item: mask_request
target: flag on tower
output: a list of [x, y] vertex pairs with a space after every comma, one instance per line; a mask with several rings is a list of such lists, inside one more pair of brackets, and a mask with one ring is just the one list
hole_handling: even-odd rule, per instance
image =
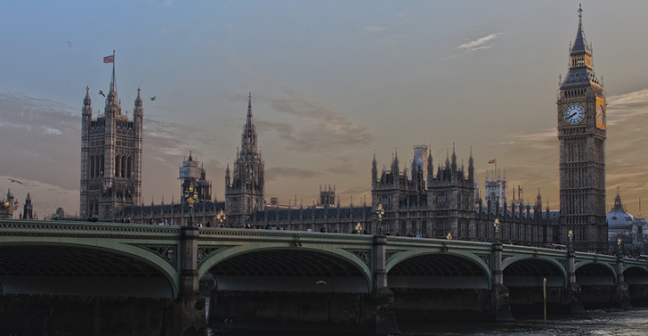
[[111, 56], [107, 56], [103, 58], [103, 63], [114, 63], [114, 55], [109, 55]]
[[491, 160], [487, 163], [491, 164], [495, 164], [496, 163], [496, 159], [492, 159], [494, 160]]

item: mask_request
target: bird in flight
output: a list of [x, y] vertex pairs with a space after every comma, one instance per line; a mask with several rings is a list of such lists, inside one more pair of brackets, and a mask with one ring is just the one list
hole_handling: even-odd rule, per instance
[[104, 97], [106, 97], [102, 90], [99, 90], [99, 94], [103, 96]]
[[8, 180], [12, 183], [17, 183], [22, 185], [23, 183], [20, 181], [12, 178], [8, 178]]
[[156, 96], [154, 96], [149, 99], [152, 101], [156, 100]]

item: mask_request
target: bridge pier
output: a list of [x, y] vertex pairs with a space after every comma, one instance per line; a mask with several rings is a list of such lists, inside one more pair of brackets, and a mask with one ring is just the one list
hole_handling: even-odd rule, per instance
[[386, 250], [387, 240], [384, 235], [376, 235], [373, 240], [374, 250], [373, 279], [373, 288], [372, 297], [375, 303], [373, 308], [376, 312], [376, 335], [400, 335], [401, 333], [397, 324], [394, 298], [394, 294], [387, 286], [386, 257]]
[[207, 325], [205, 309], [205, 298], [199, 292], [198, 262], [197, 255], [198, 250], [197, 245], [199, 234], [199, 228], [186, 226], [181, 228], [181, 243], [182, 247], [181, 258], [181, 267], [179, 289], [179, 294], [174, 303], [174, 327], [173, 334], [187, 336], [207, 336]]
[[624, 270], [624, 261], [623, 257], [620, 252], [617, 256], [616, 270], [617, 276], [617, 285], [615, 286], [615, 290], [613, 298], [613, 302], [621, 309], [627, 310], [632, 309], [630, 298], [630, 290], [629, 286], [625, 281], [623, 272]]
[[491, 268], [492, 278], [492, 284], [490, 296], [490, 301], [488, 305], [490, 313], [493, 317], [495, 321], [510, 321], [514, 320], [510, 309], [509, 290], [503, 283], [503, 275], [501, 267], [502, 263], [502, 245], [497, 239], [492, 247], [493, 251], [492, 256]]
[[563, 296], [561, 301], [562, 305], [565, 305], [570, 313], [581, 314], [586, 312], [584, 306], [582, 296], [582, 289], [580, 285], [576, 283], [575, 262], [575, 252], [570, 248], [567, 254], [567, 288]]

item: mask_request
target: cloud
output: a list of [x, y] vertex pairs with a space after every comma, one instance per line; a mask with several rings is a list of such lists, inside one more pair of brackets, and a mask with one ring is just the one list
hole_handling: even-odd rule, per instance
[[[491, 49], [495, 44], [490, 42], [492, 42], [500, 36], [505, 34], [501, 32], [499, 33], [494, 33], [484, 37], [471, 41], [462, 44], [455, 48], [464, 51], [462, 55], [469, 54], [478, 51]], [[444, 60], [449, 59], [456, 59], [459, 55], [451, 55], [444, 58]]]
[[504, 33], [494, 33], [476, 40], [470, 41], [463, 44], [457, 47], [457, 49], [461, 49], [465, 50], [465, 53], [470, 53], [474, 51], [489, 49], [494, 45], [492, 44], [486, 45], [490, 42], [494, 40], [499, 36]]
[[636, 91], [621, 95], [613, 96], [607, 98], [608, 109], [607, 118], [607, 126], [615, 126], [624, 123], [630, 119], [643, 116], [648, 114], [648, 89], [644, 89], [642, 90]]
[[290, 150], [297, 150], [307, 153], [315, 153], [336, 154], [356, 148], [363, 148], [373, 141], [374, 136], [367, 127], [350, 121], [344, 113], [334, 111], [327, 105], [312, 101], [299, 92], [283, 88], [286, 98], [271, 99], [270, 103], [273, 109], [279, 112], [288, 114], [289, 118], [283, 121], [257, 121], [257, 127], [266, 131], [275, 131], [286, 143], [286, 148]]
[[273, 167], [265, 170], [265, 179], [268, 181], [275, 181], [282, 177], [286, 177], [290, 179], [298, 178], [302, 179], [314, 177], [321, 175], [320, 173], [315, 171], [298, 168]]

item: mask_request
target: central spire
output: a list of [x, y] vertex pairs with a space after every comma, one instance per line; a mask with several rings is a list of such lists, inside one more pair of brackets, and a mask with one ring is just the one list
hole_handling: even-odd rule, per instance
[[241, 149], [241, 156], [257, 156], [257, 137], [252, 118], [252, 116], [251, 91], [248, 96], [248, 104], [247, 119], [242, 136]]
[[251, 125], [252, 123], [252, 113], [251, 96], [251, 92], [249, 92], [248, 101], [248, 105], [247, 120], [247, 124]]

